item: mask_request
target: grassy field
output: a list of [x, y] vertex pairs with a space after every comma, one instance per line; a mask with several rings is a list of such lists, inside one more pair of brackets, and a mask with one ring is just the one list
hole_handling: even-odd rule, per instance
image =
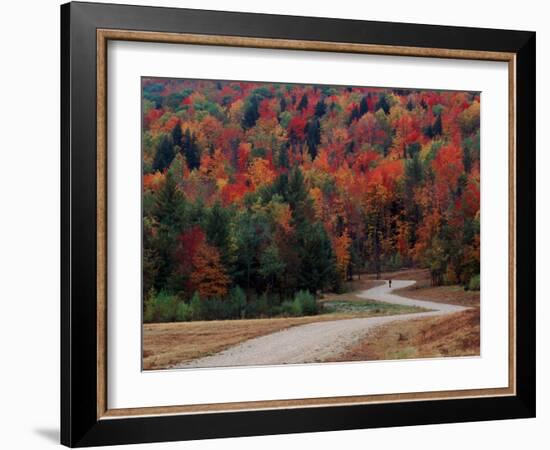
[[315, 316], [215, 321], [207, 321], [149, 324], [143, 324], [143, 366], [144, 370], [168, 368], [174, 364], [219, 352], [229, 347], [252, 338], [265, 335], [295, 326], [316, 322], [375, 316], [400, 314], [423, 311], [424, 309], [376, 302], [362, 299], [354, 301], [348, 293], [331, 300], [324, 300], [323, 305], [324, 313]]
[[475, 356], [480, 354], [480, 332], [479, 307], [473, 309], [442, 317], [425, 318], [387, 324], [376, 329], [365, 339], [331, 361], [353, 361], [386, 360], [451, 356]]

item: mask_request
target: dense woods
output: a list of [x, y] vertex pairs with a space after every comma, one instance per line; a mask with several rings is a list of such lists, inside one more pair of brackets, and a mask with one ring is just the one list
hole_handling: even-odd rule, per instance
[[143, 124], [143, 288], [145, 321], [159, 321], [249, 317], [278, 314], [302, 315], [316, 313], [315, 296], [322, 291], [342, 291], [345, 281], [357, 273], [377, 273], [412, 266], [429, 268], [433, 284], [461, 284], [469, 288], [479, 288], [480, 243], [479, 216], [480, 194], [480, 93], [465, 92], [194, 80], [144, 78], [142, 82]]

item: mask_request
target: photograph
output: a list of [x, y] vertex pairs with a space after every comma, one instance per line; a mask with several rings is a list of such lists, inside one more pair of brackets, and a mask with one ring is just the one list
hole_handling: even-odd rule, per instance
[[347, 362], [480, 356], [480, 151], [481, 92], [410, 87], [351, 86], [255, 81], [141, 77], [142, 338], [142, 370], [152, 370]]

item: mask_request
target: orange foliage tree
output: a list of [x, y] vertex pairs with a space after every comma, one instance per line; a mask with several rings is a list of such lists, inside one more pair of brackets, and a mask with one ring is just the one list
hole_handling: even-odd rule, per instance
[[216, 248], [204, 242], [198, 248], [192, 259], [194, 269], [190, 277], [190, 282], [194, 289], [198, 291], [202, 298], [220, 298], [226, 295], [230, 281], [225, 269], [221, 263], [220, 258], [220, 254]]

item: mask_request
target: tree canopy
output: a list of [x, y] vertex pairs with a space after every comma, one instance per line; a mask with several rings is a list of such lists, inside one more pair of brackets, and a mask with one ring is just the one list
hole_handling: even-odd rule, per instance
[[413, 266], [430, 268], [433, 283], [467, 283], [479, 274], [480, 134], [480, 96], [474, 92], [465, 92], [197, 80], [144, 78], [142, 82], [143, 108], [143, 292], [165, 292], [190, 302], [196, 292], [203, 298], [229, 298], [233, 289], [242, 289], [247, 298], [269, 294], [281, 302], [300, 291], [336, 290], [355, 273], [391, 270]]

